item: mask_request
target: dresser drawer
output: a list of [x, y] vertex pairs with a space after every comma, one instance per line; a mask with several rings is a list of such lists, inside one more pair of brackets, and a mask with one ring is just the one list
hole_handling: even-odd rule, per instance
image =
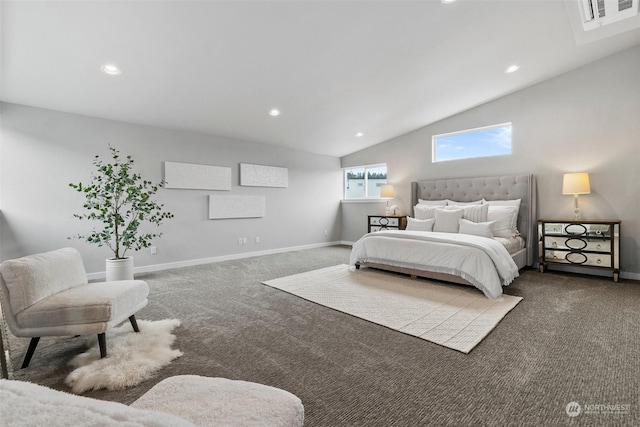
[[577, 251], [575, 252], [559, 251], [547, 250], [545, 253], [545, 260], [550, 262], [563, 263], [575, 265], [606, 267], [612, 268], [612, 258], [610, 254], [606, 253], [586, 253]]
[[600, 239], [588, 239], [577, 237], [549, 237], [548, 235], [545, 239], [545, 247], [548, 249], [564, 249], [578, 251], [588, 251], [610, 253], [612, 248], [610, 240]]

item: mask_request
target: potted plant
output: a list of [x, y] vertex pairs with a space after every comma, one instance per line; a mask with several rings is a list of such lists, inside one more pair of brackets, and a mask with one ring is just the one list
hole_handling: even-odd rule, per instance
[[173, 214], [164, 210], [164, 205], [154, 201], [153, 197], [164, 182], [156, 184], [142, 178], [141, 175], [133, 172], [134, 161], [130, 155], [122, 159], [119, 151], [110, 145], [111, 163], [104, 163], [97, 154], [92, 162], [97, 170], [92, 173], [90, 184], [69, 184], [73, 189], [84, 194], [86, 199], [83, 206], [88, 212], [73, 216], [81, 220], [91, 220], [99, 223], [90, 234], [72, 236], [98, 245], [110, 247], [114, 257], [106, 259], [106, 280], [133, 280], [133, 258], [126, 255], [128, 250], [136, 251], [151, 246], [153, 238], [161, 237], [163, 233], [154, 233], [141, 230], [143, 224], [148, 223], [159, 227], [165, 219], [173, 218]]

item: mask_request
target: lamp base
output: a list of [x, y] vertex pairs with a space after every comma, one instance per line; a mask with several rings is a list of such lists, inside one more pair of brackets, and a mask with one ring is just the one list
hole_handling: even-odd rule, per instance
[[574, 219], [577, 220], [581, 219], [581, 215], [579, 210], [578, 201], [578, 194], [574, 195]]

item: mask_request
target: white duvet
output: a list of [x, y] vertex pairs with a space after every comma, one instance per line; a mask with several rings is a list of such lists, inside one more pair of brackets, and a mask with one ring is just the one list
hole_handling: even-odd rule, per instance
[[502, 294], [502, 286], [508, 286], [518, 275], [518, 268], [508, 252], [500, 242], [484, 237], [464, 234], [412, 231], [383, 230], [365, 235], [353, 244], [350, 260], [351, 265], [358, 263], [375, 263], [455, 275], [469, 282], [479, 289], [490, 299], [498, 299]]

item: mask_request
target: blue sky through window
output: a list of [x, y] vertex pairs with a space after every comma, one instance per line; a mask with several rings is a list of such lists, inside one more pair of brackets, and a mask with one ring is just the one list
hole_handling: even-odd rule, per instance
[[508, 155], [512, 154], [511, 139], [511, 123], [507, 123], [490, 127], [475, 129], [447, 134], [433, 136], [433, 162], [482, 157]]

